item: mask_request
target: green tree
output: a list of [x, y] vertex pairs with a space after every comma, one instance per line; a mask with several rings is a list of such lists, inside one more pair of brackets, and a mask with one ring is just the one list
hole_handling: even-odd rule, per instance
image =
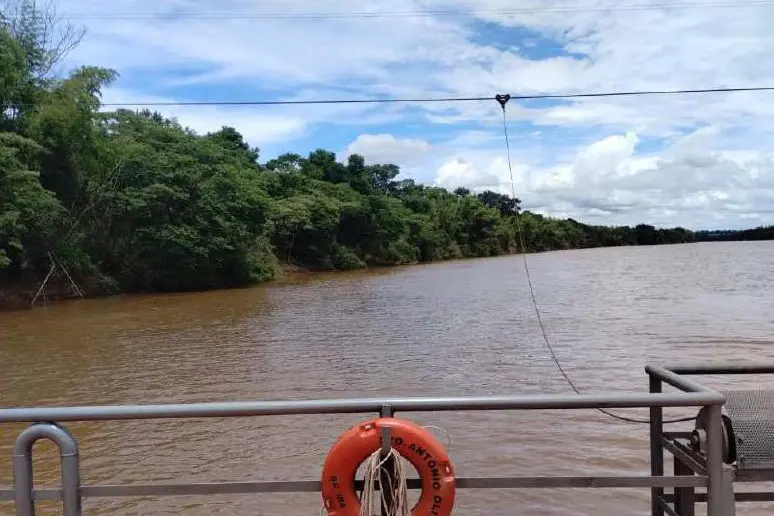
[[521, 202], [518, 198], [514, 198], [488, 190], [487, 190], [477, 195], [477, 197], [482, 203], [488, 207], [497, 209], [503, 216], [512, 215], [519, 212]]
[[28, 134], [44, 147], [44, 151], [41, 166], [41, 181], [44, 187], [54, 192], [67, 207], [83, 203], [82, 190], [88, 176], [101, 168], [97, 148], [98, 144], [95, 120], [99, 110], [101, 89], [111, 83], [116, 77], [116, 72], [100, 68], [84, 67], [72, 73], [69, 78], [56, 84], [30, 115]]
[[259, 156], [259, 149], [252, 147], [245, 141], [243, 137], [235, 128], [228, 126], [224, 126], [218, 131], [207, 135], [208, 138], [217, 143], [227, 150], [231, 151], [244, 158], [249, 163], [253, 164], [257, 163]]
[[37, 172], [30, 167], [36, 155], [40, 153], [40, 147], [32, 141], [11, 133], [0, 133], [0, 273], [7, 278], [19, 278], [39, 271], [46, 266], [49, 247], [55, 235], [58, 220], [65, 211], [53, 194], [42, 187]]
[[268, 279], [272, 275], [264, 231], [270, 203], [258, 177], [259, 168], [245, 166], [243, 149], [224, 146], [211, 138], [199, 137], [175, 125], [161, 124], [151, 118], [120, 110], [106, 118], [101, 128], [107, 157], [120, 164], [105, 203], [92, 214], [92, 250], [101, 268], [127, 290], [185, 290], [243, 285]]

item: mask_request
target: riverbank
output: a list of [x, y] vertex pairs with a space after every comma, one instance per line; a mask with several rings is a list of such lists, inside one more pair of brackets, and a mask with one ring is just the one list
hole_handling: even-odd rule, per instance
[[[48, 282], [46, 288], [40, 290], [40, 282], [18, 282], [12, 285], [0, 285], [0, 311], [26, 310], [55, 303], [85, 299], [92, 299], [127, 294], [153, 294], [153, 290], [126, 291], [107, 290], [101, 287], [102, 283], [93, 281], [78, 285], [81, 296], [75, 292], [72, 286], [64, 277], [56, 276]], [[300, 276], [323, 273], [348, 272], [356, 269], [339, 269], [312, 267], [304, 267], [297, 264], [282, 262], [275, 257], [271, 262], [272, 274], [269, 280], [246, 285], [230, 287], [217, 287], [210, 289], [200, 289], [157, 293], [170, 293], [201, 292], [247, 288], [263, 283], [274, 283], [295, 282]], [[515, 252], [486, 257], [474, 256], [452, 256], [446, 259], [423, 262], [419, 261], [390, 265], [365, 266], [358, 269], [363, 270], [374, 270], [462, 260], [499, 257], [518, 254]], [[539, 254], [557, 251], [566, 251], [575, 249], [558, 248], [554, 249], [536, 251], [530, 254]], [[637, 245], [627, 246], [592, 246], [577, 249], [621, 247], [638, 247]], [[683, 243], [707, 243], [720, 242], [720, 240], [710, 239], [705, 241], [687, 242]], [[34, 306], [31, 301], [37, 296]], [[748, 232], [739, 232], [744, 235]]]
[[[49, 280], [45, 288], [41, 289], [41, 281], [17, 282], [13, 284], [0, 284], [0, 312], [27, 310], [46, 306], [55, 303], [74, 301], [81, 299], [95, 299], [128, 294], [154, 294], [151, 290], [128, 291], [107, 290], [101, 287], [99, 283], [94, 281], [89, 282], [89, 286], [77, 285], [81, 295], [75, 292], [71, 284], [66, 280], [56, 278]], [[292, 282], [300, 276], [322, 273], [347, 272], [354, 269], [342, 270], [314, 268], [307, 268], [294, 264], [281, 262], [277, 260], [272, 263], [272, 273], [271, 278], [265, 281], [239, 286], [181, 291], [171, 291], [155, 292], [161, 294], [171, 293], [200, 292], [248, 288], [265, 283], [275, 283]], [[417, 262], [394, 265], [364, 267], [360, 269], [383, 269], [400, 266], [418, 265], [422, 262]]]

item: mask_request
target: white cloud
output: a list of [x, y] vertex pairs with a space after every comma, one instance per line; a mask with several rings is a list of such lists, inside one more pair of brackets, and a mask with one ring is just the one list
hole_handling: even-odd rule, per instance
[[638, 173], [637, 166], [631, 159], [639, 139], [637, 135], [631, 131], [623, 135], [613, 135], [593, 143], [579, 154], [575, 166], [575, 173], [591, 184], [598, 184], [610, 181], [614, 181], [618, 178]]
[[[105, 60], [101, 63], [123, 69], [194, 65], [200, 71], [185, 78], [186, 83], [209, 83], [259, 78], [263, 86], [283, 88], [307, 85], [326, 85], [344, 78], [363, 80], [390, 79], [385, 66], [445, 58], [435, 48], [439, 41], [444, 43], [446, 52], [473, 57], [479, 53], [478, 47], [467, 44], [465, 27], [442, 18], [428, 17], [345, 18], [331, 19], [309, 18], [281, 18], [261, 19], [249, 15], [256, 12], [293, 13], [321, 12], [320, 3], [309, 0], [256, 6], [255, 2], [244, 0], [201, 0], [195, 1], [171, 0], [161, 3], [142, 0], [123, 2], [120, 12], [165, 14], [164, 17], [134, 17], [110, 18], [119, 9], [97, 0], [62, 0], [61, 10], [98, 16], [103, 13], [107, 19], [83, 20], [89, 27], [90, 37], [101, 44], [81, 47], [75, 57], [81, 60]], [[345, 0], [334, 4], [330, 3], [321, 11], [347, 13], [364, 11], [363, 3], [352, 0]], [[419, 2], [406, 0], [380, 4], [382, 10], [419, 10]], [[119, 49], [131, 43], [132, 52], [117, 52], [106, 55], [99, 46], [105, 45]], [[151, 59], [137, 60], [137, 54]]]
[[[770, 157], [739, 160], [704, 145], [711, 142], [712, 129], [704, 129], [683, 137], [657, 156], [636, 153], [638, 136], [631, 132], [600, 139], [578, 153], [574, 161], [543, 169], [522, 164], [515, 164], [515, 182], [518, 196], [525, 200], [525, 207], [555, 215], [563, 215], [598, 223], [632, 224], [646, 222], [662, 225], [680, 224], [688, 227], [709, 228], [718, 226], [718, 214], [722, 214], [731, 226], [743, 226], [751, 220], [761, 220], [761, 213], [774, 211], [770, 208], [774, 203], [774, 160]], [[451, 159], [437, 169], [435, 184], [453, 188], [462, 186], [477, 190], [488, 188], [508, 193], [510, 184], [507, 169], [500, 157], [490, 153], [488, 159], [484, 158], [475, 164]], [[704, 157], [702, 163], [696, 163], [696, 155]]]
[[346, 148], [345, 157], [351, 154], [360, 154], [368, 161], [372, 163], [390, 163], [402, 166], [416, 162], [429, 152], [431, 146], [427, 141], [419, 139], [399, 139], [389, 134], [362, 134]]
[[[253, 109], [238, 108], [221, 106], [198, 106], [194, 109], [184, 106], [162, 106], [154, 109], [171, 118], [177, 118], [180, 123], [200, 133], [204, 133], [219, 130], [222, 126], [227, 125], [237, 128], [248, 141], [255, 145], [273, 143], [287, 140], [292, 136], [300, 136], [307, 126], [307, 120], [299, 116], [289, 116], [275, 115], [264, 112], [257, 112]], [[107, 103], [156, 102], [168, 102], [172, 99], [157, 96], [139, 95], [116, 88], [106, 90], [102, 100]], [[142, 109], [142, 105], [130, 106], [126, 109]]]
[[[182, 125], [189, 127], [200, 133], [218, 130], [224, 125], [235, 127], [252, 145], [261, 146], [296, 140], [306, 136], [311, 128], [320, 123], [337, 123], [341, 125], [355, 125], [362, 127], [394, 121], [400, 116], [395, 111], [375, 110], [370, 106], [360, 104], [330, 105], [292, 106], [294, 105], [274, 106], [268, 109], [257, 106], [200, 105], [196, 106], [164, 105], [148, 107], [166, 116], [177, 118]], [[107, 104], [120, 103], [125, 109], [144, 109], [143, 103], [165, 103], [174, 102], [175, 98], [143, 93], [122, 88], [112, 87], [104, 92], [102, 100]], [[103, 109], [116, 109], [108, 105]]]
[[[693, 9], [669, 9], [663, 1], [637, 2], [637, 5], [654, 4], [651, 9], [626, 9], [627, 5], [620, 2], [589, 0], [577, 0], [559, 7], [569, 7], [559, 12], [540, 2], [531, 2], [518, 7], [536, 7], [534, 12], [497, 13], [496, 9], [514, 11], [512, 1], [500, 0], [435, 0], [435, 4], [450, 4], [478, 10], [476, 16], [501, 25], [512, 27], [528, 27], [564, 44], [567, 51], [582, 55], [582, 65], [565, 59], [553, 72], [562, 76], [570, 71], [574, 72], [570, 88], [580, 90], [611, 90], [635, 88], [662, 88], [720, 84], [726, 82], [772, 79], [774, 71], [767, 49], [774, 40], [767, 21], [772, 12], [771, 6], [705, 6]], [[543, 91], [567, 90], [566, 80], [554, 82], [548, 76]], [[521, 90], [522, 84], [507, 83], [499, 85]], [[500, 60], [511, 59], [507, 54], [501, 54]], [[499, 76], [492, 72], [495, 82]]]
[[495, 166], [494, 162], [485, 170], [480, 170], [474, 167], [471, 163], [460, 160], [454, 160], [443, 164], [438, 170], [436, 174], [436, 185], [452, 190], [462, 186], [473, 190], [488, 189], [498, 189], [500, 185], [501, 181], [496, 172], [492, 170]]

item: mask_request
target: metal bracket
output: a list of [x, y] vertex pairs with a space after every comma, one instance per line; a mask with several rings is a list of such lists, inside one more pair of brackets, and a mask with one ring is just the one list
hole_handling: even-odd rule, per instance
[[495, 99], [501, 106], [504, 111], [505, 107], [508, 102], [511, 98], [510, 94], [496, 94]]
[[[392, 447], [391, 444], [391, 431], [390, 427], [382, 426], [380, 435], [381, 439], [381, 452], [382, 458], [386, 457], [389, 454]], [[381, 410], [381, 417], [393, 417], [394, 412], [389, 404], [383, 404]]]
[[[392, 449], [391, 429], [388, 425], [380, 427], [381, 447], [381, 456], [384, 461], [380, 470], [380, 478], [379, 482], [382, 493], [382, 514], [387, 515], [393, 514], [395, 507], [392, 488], [395, 482], [396, 470], [395, 459], [389, 456]], [[384, 418], [393, 417], [394, 413], [392, 407], [388, 404], [383, 404], [380, 411], [380, 415]]]

